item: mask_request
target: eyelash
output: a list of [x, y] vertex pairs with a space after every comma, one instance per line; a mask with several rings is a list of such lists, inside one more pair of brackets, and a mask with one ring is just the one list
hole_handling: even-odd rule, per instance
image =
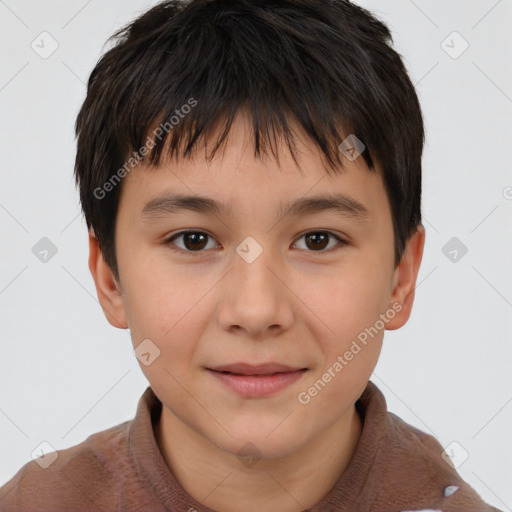
[[[174, 252], [190, 255], [197, 256], [207, 251], [206, 250], [192, 251], [179, 248], [174, 245], [173, 241], [181, 236], [191, 233], [205, 235], [210, 238], [213, 239], [211, 235], [203, 231], [190, 230], [188, 231], [183, 231], [173, 234], [171, 237], [164, 241], [164, 245], [167, 245]], [[326, 234], [334, 238], [338, 241], [340, 246], [344, 246], [349, 244], [345, 240], [335, 233], [327, 230], [310, 230], [300, 235], [297, 241], [309, 234], [316, 233], [321, 233]], [[331, 252], [334, 248], [329, 248], [331, 249], [317, 251], [307, 250], [307, 252], [322, 254], [322, 253]], [[338, 250], [342, 247], [339, 247], [333, 250]]]

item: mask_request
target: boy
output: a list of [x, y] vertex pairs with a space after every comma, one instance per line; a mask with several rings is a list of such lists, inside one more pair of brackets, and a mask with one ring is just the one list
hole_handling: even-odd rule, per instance
[[89, 265], [103, 311], [112, 326], [130, 330], [135, 352], [150, 384], [140, 399], [135, 419], [93, 435], [78, 445], [26, 464], [0, 491], [0, 510], [261, 511], [492, 511], [443, 458], [440, 442], [387, 412], [383, 394], [369, 379], [381, 351], [384, 329], [398, 329], [409, 320], [425, 237], [420, 211], [423, 122], [418, 99], [386, 26], [361, 8], [341, 0], [196, 0], [163, 2], [117, 33], [117, 45], [104, 55], [92, 73], [76, 126], [78, 142], [75, 172], [89, 232]]

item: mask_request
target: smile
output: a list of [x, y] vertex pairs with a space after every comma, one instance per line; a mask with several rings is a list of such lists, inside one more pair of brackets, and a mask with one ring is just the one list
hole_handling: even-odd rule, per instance
[[220, 383], [232, 391], [240, 395], [249, 398], [264, 397], [278, 392], [298, 381], [307, 370], [304, 368], [286, 371], [280, 371], [269, 373], [260, 374], [256, 373], [250, 374], [236, 373], [224, 370], [219, 370], [207, 369]]

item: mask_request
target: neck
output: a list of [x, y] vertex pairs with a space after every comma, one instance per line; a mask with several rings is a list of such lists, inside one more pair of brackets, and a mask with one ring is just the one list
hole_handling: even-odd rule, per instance
[[155, 436], [165, 461], [178, 481], [188, 494], [206, 506], [221, 512], [238, 512], [241, 508], [247, 512], [259, 512], [263, 510], [278, 510], [284, 512], [299, 512], [314, 506], [333, 488], [349, 464], [361, 436], [362, 422], [354, 406], [334, 424], [313, 441], [285, 457], [268, 459], [262, 458], [250, 467], [243, 466], [236, 454], [220, 449], [199, 433], [191, 429], [163, 405], [162, 414], [155, 428]]

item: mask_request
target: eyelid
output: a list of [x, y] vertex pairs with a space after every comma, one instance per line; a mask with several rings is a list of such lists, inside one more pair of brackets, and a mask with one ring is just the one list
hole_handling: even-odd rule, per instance
[[[341, 246], [348, 245], [347, 238], [335, 232], [327, 229], [315, 228], [317, 229], [309, 229], [299, 234], [295, 239], [294, 245], [304, 236], [310, 233], [326, 233], [336, 239]], [[189, 233], [204, 234], [214, 240], [216, 239], [211, 234], [206, 231], [199, 229], [189, 229], [176, 232], [169, 236], [164, 240], [163, 244], [167, 246], [171, 246], [174, 239], [186, 234]], [[206, 250], [192, 251], [186, 250], [175, 246], [170, 249], [175, 252], [193, 255], [195, 256], [207, 252]], [[335, 248], [331, 248], [327, 250], [315, 251], [305, 251], [314, 254], [322, 254], [329, 253], [334, 250], [338, 250]]]
[[214, 236], [206, 231], [198, 229], [189, 229], [185, 230], [179, 231], [171, 235], [165, 239], [163, 243], [165, 246], [169, 246], [172, 251], [178, 253], [196, 256], [202, 254], [206, 252], [205, 250], [197, 251], [192, 251], [186, 250], [176, 246], [172, 243], [174, 239], [179, 237], [188, 233], [197, 233], [205, 235], [215, 241]]
[[309, 229], [297, 235], [296, 240], [293, 244], [294, 245], [304, 236], [310, 233], [325, 233], [334, 238], [339, 242], [338, 246], [326, 250], [314, 251], [305, 251], [312, 254], [328, 254], [339, 249], [339, 246], [344, 246], [349, 244], [346, 237], [334, 231], [326, 229], [316, 228], [318, 229]]

